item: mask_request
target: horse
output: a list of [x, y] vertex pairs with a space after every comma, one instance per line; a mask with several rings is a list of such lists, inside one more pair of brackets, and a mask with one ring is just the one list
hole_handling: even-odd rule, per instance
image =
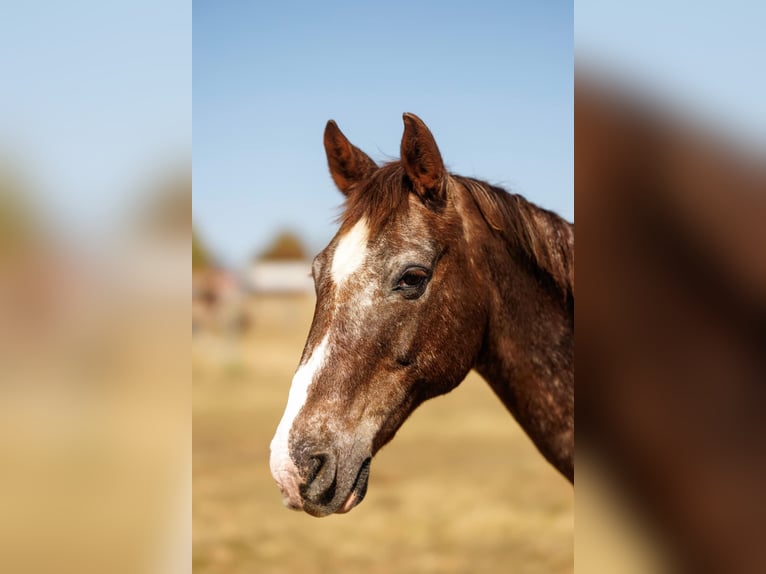
[[448, 173], [432, 133], [418, 116], [405, 112], [400, 160], [380, 166], [347, 139], [332, 119], [325, 125], [324, 142], [331, 178], [346, 199], [337, 234], [312, 262], [317, 305], [307, 340], [289, 392], [286, 408], [271, 443], [270, 472], [280, 488], [285, 506], [317, 517], [348, 512], [361, 502], [366, 494], [372, 457], [391, 440], [409, 415], [426, 400], [450, 392], [475, 368], [554, 468], [574, 483], [574, 225], [519, 196], [479, 180]]

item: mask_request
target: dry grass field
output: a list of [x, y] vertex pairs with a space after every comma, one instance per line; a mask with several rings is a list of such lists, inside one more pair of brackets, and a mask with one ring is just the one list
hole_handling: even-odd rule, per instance
[[254, 298], [249, 304], [254, 324], [250, 333], [238, 340], [204, 333], [193, 339], [193, 562], [195, 574], [296, 573], [352, 572], [370, 574], [414, 573], [564, 573], [573, 571], [573, 488], [540, 455], [482, 380], [474, 374], [452, 393], [422, 405], [389, 444], [373, 460], [367, 497], [352, 513], [319, 519], [285, 509], [268, 469], [268, 447], [286, 400], [288, 390], [310, 323], [314, 302], [308, 298]]

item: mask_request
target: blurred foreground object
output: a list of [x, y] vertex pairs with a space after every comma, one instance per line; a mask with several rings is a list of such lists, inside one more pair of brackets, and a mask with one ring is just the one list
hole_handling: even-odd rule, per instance
[[[596, 453], [629, 504], [651, 526], [651, 535], [664, 543], [673, 567], [688, 572], [766, 572], [766, 547], [763, 543], [766, 505], [762, 487], [766, 484], [766, 176], [763, 150], [742, 146], [665, 108], [603, 79], [578, 72], [575, 91], [575, 186], [578, 233], [577, 376], [578, 457], [589, 458]], [[587, 524], [587, 508], [578, 506], [578, 530]]]

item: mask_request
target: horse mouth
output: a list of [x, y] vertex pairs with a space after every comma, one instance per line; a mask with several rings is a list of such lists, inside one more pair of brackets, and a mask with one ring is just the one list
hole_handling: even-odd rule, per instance
[[348, 512], [360, 503], [361, 503], [365, 496], [367, 491], [369, 476], [371, 461], [369, 457], [362, 463], [348, 497], [340, 508], [335, 512], [339, 514], [344, 514]]

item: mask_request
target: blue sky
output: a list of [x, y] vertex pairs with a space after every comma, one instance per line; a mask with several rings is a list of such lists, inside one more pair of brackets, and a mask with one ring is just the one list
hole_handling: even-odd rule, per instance
[[6, 3], [0, 17], [0, 66], [4, 80], [0, 94], [0, 162], [10, 162], [32, 186], [44, 218], [54, 226], [86, 235], [109, 233], [128, 224], [152, 188], [171, 172], [187, 172], [191, 153], [191, 5], [185, 0], [110, 2], [79, 0], [64, 3], [49, 1]]
[[207, 240], [224, 259], [239, 265], [284, 226], [298, 230], [316, 250], [331, 237], [340, 198], [327, 173], [321, 139], [326, 119], [335, 118], [349, 137], [379, 161], [398, 155], [402, 111], [417, 112], [431, 127], [452, 170], [502, 184], [571, 219], [573, 215], [572, 45], [575, 34], [579, 52], [617, 71], [640, 87], [669, 95], [680, 107], [764, 140], [766, 129], [766, 76], [762, 73], [766, 36], [762, 32], [766, 3], [645, 2], [629, 4], [578, 0], [575, 22], [571, 2], [337, 2], [195, 1], [193, 11], [189, 0], [75, 1], [65, 3], [46, 1], [8, 4], [0, 19], [0, 64], [4, 80], [0, 94], [0, 161], [12, 160], [39, 191], [46, 215], [72, 229], [114, 229], [134, 207], [143, 190], [170, 169], [187, 169], [194, 129], [194, 215]]
[[668, 104], [680, 112], [763, 146], [766, 142], [766, 76], [763, 69], [766, 58], [766, 37], [762, 28], [766, 18], [766, 3], [749, 0], [718, 2], [693, 0], [625, 2], [605, 2], [601, 0], [578, 0], [576, 5], [575, 38], [578, 66], [581, 58], [630, 86]]
[[241, 265], [283, 228], [296, 230], [314, 252], [331, 239], [342, 198], [329, 177], [321, 139], [326, 120], [334, 118], [351, 141], [381, 162], [397, 157], [402, 130], [401, 114], [406, 111], [420, 115], [433, 131], [448, 166], [453, 172], [489, 179], [573, 220], [573, 2], [354, 2], [217, 2], [205, 0], [193, 4], [193, 53], [194, 219], [205, 240], [226, 263]]

